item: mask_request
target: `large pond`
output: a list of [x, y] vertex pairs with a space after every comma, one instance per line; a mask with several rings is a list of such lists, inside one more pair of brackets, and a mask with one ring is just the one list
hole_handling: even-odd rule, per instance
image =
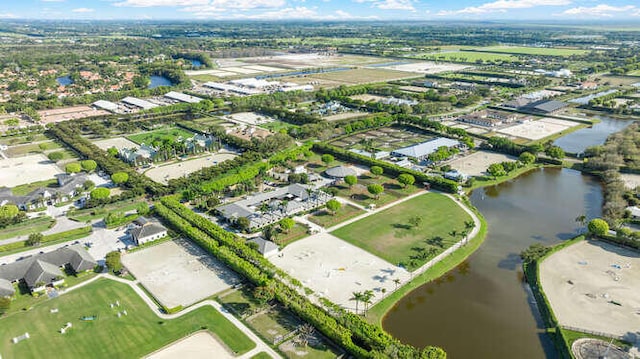
[[401, 340], [416, 346], [436, 345], [445, 349], [451, 358], [553, 358], [556, 354], [552, 344], [542, 331], [539, 316], [533, 300], [522, 281], [521, 264], [519, 253], [533, 243], [554, 244], [577, 235], [575, 217], [585, 213], [589, 218], [601, 215], [602, 188], [596, 180], [570, 169], [536, 169], [507, 183], [474, 191], [470, 199], [484, 215], [489, 225], [486, 241], [467, 261], [437, 281], [421, 286], [403, 298], [388, 314], [383, 321], [383, 328]]
[[151, 75], [150, 78], [150, 83], [148, 86], [149, 89], [151, 89], [162, 86], [173, 86], [174, 84], [167, 78], [163, 76], [155, 75]]
[[561, 147], [564, 151], [577, 154], [582, 152], [588, 147], [603, 144], [608, 136], [613, 133], [618, 132], [630, 125], [634, 121], [626, 120], [621, 120], [604, 117], [599, 117], [597, 118], [602, 121], [590, 127], [578, 130], [560, 138], [554, 141], [554, 144]]

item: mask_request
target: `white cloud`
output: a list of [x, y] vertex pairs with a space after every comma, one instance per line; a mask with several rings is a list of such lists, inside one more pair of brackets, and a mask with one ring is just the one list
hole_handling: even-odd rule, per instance
[[71, 12], [78, 13], [90, 13], [95, 11], [94, 9], [88, 8], [74, 8], [76, 9], [72, 9]]
[[600, 4], [592, 7], [576, 7], [566, 10], [559, 14], [554, 14], [557, 16], [576, 16], [576, 15], [584, 17], [612, 17], [613, 13], [617, 13], [630, 12], [632, 16], [636, 16], [640, 13], [640, 9], [638, 9], [633, 5], [621, 6], [617, 6], [619, 7], [604, 4]]
[[361, 20], [366, 19], [378, 19], [374, 16], [366, 17], [355, 16], [343, 10], [338, 10], [332, 13], [326, 14], [320, 14], [317, 7], [310, 8], [302, 6], [296, 7], [289, 7], [257, 14], [244, 14], [236, 11], [231, 13], [227, 12], [222, 13], [218, 12], [209, 12], [193, 13], [196, 17], [204, 19], [224, 19], [245, 20], [249, 19], [268, 20], [281, 20], [294, 19], [317, 20], [342, 20], [357, 19]]
[[286, 5], [286, 0], [213, 0], [208, 2], [204, 5], [188, 6], [181, 10], [182, 11], [196, 13], [215, 13], [230, 10], [272, 9], [278, 8]]
[[12, 19], [17, 18], [17, 15], [10, 13], [0, 13], [0, 19]]
[[413, 4], [414, 0], [352, 0], [358, 3], [370, 3], [371, 7], [380, 9], [385, 10], [399, 10], [416, 11], [416, 10]]
[[115, 6], [130, 7], [157, 7], [172, 6], [189, 6], [208, 5], [210, 0], [125, 0], [125, 1], [114, 3]]
[[523, 9], [541, 6], [562, 6], [571, 4], [571, 0], [498, 0], [493, 2], [487, 3], [474, 7], [468, 7], [458, 10], [452, 10], [448, 11], [444, 10], [438, 13], [439, 16], [445, 16], [465, 14], [478, 14], [496, 12], [505, 12], [512, 9]]

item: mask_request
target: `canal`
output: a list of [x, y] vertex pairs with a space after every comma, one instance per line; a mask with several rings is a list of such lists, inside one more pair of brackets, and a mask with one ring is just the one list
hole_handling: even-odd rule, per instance
[[577, 230], [576, 217], [585, 213], [589, 219], [601, 215], [602, 186], [593, 178], [572, 170], [555, 168], [535, 170], [508, 182], [474, 191], [471, 196], [472, 203], [482, 212], [488, 223], [488, 234], [485, 242], [467, 261], [438, 280], [421, 286], [404, 297], [383, 319], [383, 328], [402, 341], [417, 346], [436, 345], [446, 349], [449, 358], [554, 358], [556, 354], [553, 345], [543, 332], [537, 309], [521, 280], [522, 274], [519, 253], [533, 243], [551, 245], [575, 236]]
[[578, 154], [584, 151], [587, 147], [599, 145], [603, 144], [608, 136], [614, 133], [621, 131], [632, 123], [634, 121], [626, 120], [622, 120], [599, 116], [598, 119], [602, 121], [590, 127], [581, 129], [564, 136], [554, 141], [554, 144], [560, 147], [566, 152]]

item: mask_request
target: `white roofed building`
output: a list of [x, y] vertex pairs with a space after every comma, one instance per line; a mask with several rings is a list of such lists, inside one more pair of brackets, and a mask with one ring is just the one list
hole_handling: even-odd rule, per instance
[[392, 156], [413, 158], [417, 160], [422, 160], [426, 159], [429, 155], [437, 151], [441, 147], [446, 147], [450, 148], [455, 147], [459, 147], [462, 145], [459, 141], [447, 138], [442, 137], [414, 145], [402, 148], [392, 151], [391, 154]]

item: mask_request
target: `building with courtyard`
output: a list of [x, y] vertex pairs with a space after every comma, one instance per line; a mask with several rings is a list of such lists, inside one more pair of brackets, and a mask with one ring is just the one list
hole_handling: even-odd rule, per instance
[[239, 201], [221, 206], [216, 209], [217, 213], [227, 221], [233, 223], [239, 218], [243, 217], [249, 219], [249, 228], [253, 230], [275, 223], [286, 217], [302, 212], [314, 209], [325, 204], [332, 196], [322, 191], [315, 190], [311, 187], [300, 184], [293, 184], [275, 190], [270, 192], [260, 193]]

